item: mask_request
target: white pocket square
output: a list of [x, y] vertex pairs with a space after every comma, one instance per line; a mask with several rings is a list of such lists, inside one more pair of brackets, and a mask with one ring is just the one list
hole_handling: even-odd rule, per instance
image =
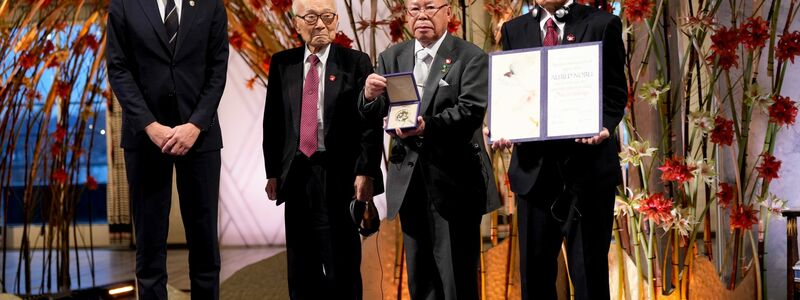
[[440, 79], [438, 83], [439, 88], [440, 87], [445, 87], [450, 85], [445, 81], [442, 79]]

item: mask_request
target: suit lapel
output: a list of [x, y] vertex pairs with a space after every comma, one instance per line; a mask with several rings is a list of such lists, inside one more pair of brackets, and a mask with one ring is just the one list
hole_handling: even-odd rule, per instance
[[528, 22], [525, 25], [525, 44], [526, 44], [524, 48], [528, 48], [541, 47], [542, 45], [541, 27], [540, 27], [538, 18], [530, 17]]
[[397, 72], [413, 72], [414, 64], [414, 44], [412, 39], [412, 42], [407, 42], [398, 56], [398, 68]]
[[286, 74], [288, 89], [288, 97], [285, 97], [289, 102], [292, 118], [293, 128], [297, 137], [299, 137], [300, 131], [301, 105], [302, 99], [303, 77], [303, 69], [304, 65], [303, 58], [304, 48], [297, 48], [296, 54], [293, 59], [289, 60], [294, 62], [287, 67]]
[[582, 39], [585, 32], [588, 24], [584, 21], [583, 16], [586, 8], [582, 5], [577, 5], [573, 4], [569, 17], [565, 24], [564, 35], [561, 44], [566, 44], [579, 43]]
[[[211, 3], [208, 1], [193, 1], [183, 0], [182, 3], [182, 8], [178, 32], [178, 38], [175, 51], [174, 56], [178, 53], [182, 46], [186, 38], [191, 30], [195, 20], [196, 15], [200, 5], [207, 5]], [[190, 5], [189, 2], [195, 3], [195, 5]]]
[[330, 45], [328, 51], [328, 58], [326, 62], [326, 69], [323, 78], [319, 78], [324, 82], [324, 112], [323, 119], [324, 133], [326, 137], [330, 127], [332, 116], [334, 115], [335, 103], [337, 99], [343, 78], [339, 78], [345, 75], [343, 74], [339, 74], [339, 71], [336, 57], [337, 53], [334, 45]]
[[139, 0], [140, 5], [161, 42], [163, 49], [169, 53], [168, 41], [166, 35], [166, 29], [163, 22], [158, 6], [157, 0]]
[[446, 60], [451, 60], [452, 64], [453, 38], [449, 34], [444, 39], [439, 49], [438, 49], [430, 68], [429, 73], [424, 86], [424, 93], [420, 111], [423, 116], [433, 100], [432, 100], [439, 86], [439, 82], [444, 76], [448, 70], [443, 69], [443, 66]]

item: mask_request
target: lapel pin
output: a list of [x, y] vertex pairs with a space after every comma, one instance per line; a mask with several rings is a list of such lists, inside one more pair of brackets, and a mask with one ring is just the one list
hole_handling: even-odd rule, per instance
[[575, 37], [572, 33], [569, 33], [567, 36], [567, 41], [570, 42], [574, 42], [576, 38]]
[[336, 80], [336, 76], [334, 75], [330, 75], [329, 77], [329, 81], [334, 81]]
[[195, 1], [189, 1], [189, 5], [193, 7], [195, 6]]

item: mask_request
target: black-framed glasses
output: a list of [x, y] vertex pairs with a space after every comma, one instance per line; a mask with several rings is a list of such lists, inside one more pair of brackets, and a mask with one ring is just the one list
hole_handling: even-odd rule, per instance
[[450, 5], [446, 3], [437, 7], [433, 6], [429, 6], [424, 8], [415, 7], [407, 10], [408, 14], [412, 17], [417, 18], [420, 14], [424, 12], [425, 15], [429, 17], [433, 17], [439, 10], [447, 6], [449, 6]]
[[305, 15], [295, 15], [302, 19], [309, 25], [315, 25], [320, 18], [324, 24], [329, 25], [332, 23], [337, 15], [336, 13], [327, 12], [320, 14], [309, 13]]

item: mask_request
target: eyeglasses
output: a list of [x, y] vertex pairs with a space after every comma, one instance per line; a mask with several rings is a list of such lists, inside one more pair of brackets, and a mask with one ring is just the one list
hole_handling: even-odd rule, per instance
[[328, 12], [320, 14], [309, 13], [305, 15], [295, 15], [302, 19], [309, 25], [315, 25], [320, 18], [324, 24], [329, 25], [333, 22], [337, 14]]
[[408, 14], [412, 17], [417, 18], [420, 14], [424, 12], [425, 15], [429, 17], [433, 17], [441, 8], [443, 8], [450, 5], [448, 4], [444, 4], [437, 7], [431, 6], [425, 7], [424, 9], [416, 7], [407, 10]]

